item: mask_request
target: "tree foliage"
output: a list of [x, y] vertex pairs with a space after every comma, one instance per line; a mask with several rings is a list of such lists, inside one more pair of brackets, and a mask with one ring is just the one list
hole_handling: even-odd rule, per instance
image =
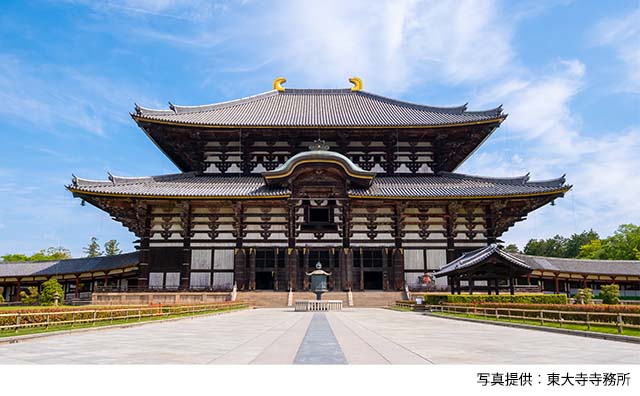
[[27, 305], [33, 305], [37, 304], [39, 300], [39, 296], [38, 287], [32, 286], [27, 289], [28, 293], [24, 291], [20, 291], [20, 300], [22, 304]]
[[55, 301], [55, 295], [58, 294], [58, 300], [61, 304], [64, 300], [64, 291], [61, 285], [57, 280], [52, 278], [42, 284], [42, 290], [40, 300], [41, 305], [47, 306], [54, 305]]
[[115, 240], [111, 240], [107, 241], [104, 246], [105, 250], [105, 252], [104, 250], [106, 256], [112, 256], [117, 255], [122, 253], [122, 251], [119, 247], [119, 243]]
[[619, 285], [615, 284], [605, 285], [601, 286], [599, 296], [602, 300], [603, 304], [610, 304], [612, 305], [619, 304], [620, 301], [619, 296]]
[[613, 235], [601, 240], [595, 240], [588, 244], [584, 245], [580, 248], [578, 257], [582, 258], [595, 259], [626, 260], [640, 260], [640, 226], [632, 224], [621, 224]]
[[557, 257], [572, 258], [577, 257], [580, 251], [580, 247], [591, 242], [592, 240], [596, 240], [600, 237], [595, 231], [589, 230], [576, 235], [575, 233], [568, 238], [558, 235], [548, 239], [530, 239], [524, 249], [524, 254], [549, 257]]
[[83, 251], [86, 255], [86, 257], [98, 257], [103, 255], [104, 254], [102, 251], [98, 242], [98, 240], [95, 236], [91, 238], [91, 242], [87, 246], [83, 248]]
[[1, 256], [3, 262], [17, 262], [40, 261], [58, 260], [67, 259], [71, 258], [71, 252], [67, 249], [63, 247], [50, 247], [46, 249], [43, 249], [37, 252], [30, 256], [21, 253], [17, 253], [9, 254]]
[[520, 252], [516, 244], [510, 244], [505, 247], [504, 248], [503, 250], [508, 253], [518, 253]]

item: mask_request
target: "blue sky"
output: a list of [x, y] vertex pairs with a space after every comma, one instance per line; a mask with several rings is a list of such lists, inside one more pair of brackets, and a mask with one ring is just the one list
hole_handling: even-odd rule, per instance
[[3, 152], [0, 158], [0, 254], [18, 252], [31, 253], [49, 246], [65, 246], [77, 257], [93, 235], [101, 240], [118, 239], [125, 250], [132, 250], [135, 237], [106, 214], [89, 205], [84, 207], [64, 189], [72, 175], [103, 180], [107, 173], [134, 176], [170, 173], [177, 171], [128, 116], [135, 102], [148, 107], [166, 108], [168, 100], [176, 104], [195, 105], [228, 100], [267, 91], [276, 76], [287, 76], [289, 87], [349, 87], [348, 76], [361, 76], [366, 91], [431, 105], [456, 105], [469, 102], [469, 109], [482, 109], [504, 104], [509, 119], [458, 171], [489, 176], [511, 176], [531, 172], [532, 180], [566, 175], [573, 189], [563, 200], [534, 212], [502, 237], [521, 246], [529, 239], [594, 229], [603, 235], [611, 234], [620, 223], [640, 221], [640, 3], [636, 1], [374, 1], [171, 1], [7, 1], [0, 3], [0, 130]]

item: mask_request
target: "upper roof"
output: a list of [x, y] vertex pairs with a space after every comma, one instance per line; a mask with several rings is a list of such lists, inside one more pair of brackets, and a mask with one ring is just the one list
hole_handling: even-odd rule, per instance
[[484, 111], [467, 111], [467, 104], [456, 107], [433, 107], [393, 99], [359, 90], [348, 89], [287, 89], [283, 91], [274, 90], [241, 99], [200, 106], [181, 106], [170, 104], [170, 110], [150, 109], [137, 105], [132, 116], [136, 121], [212, 127], [397, 127], [431, 127], [499, 122], [503, 121], [506, 117], [501, 107]]
[[139, 257], [138, 252], [132, 252], [130, 253], [108, 256], [79, 258], [49, 261], [31, 262], [0, 263], [0, 278], [17, 277], [52, 276], [70, 274], [78, 274], [90, 272], [100, 272], [136, 266], [139, 262]]
[[528, 265], [521, 259], [503, 251], [495, 244], [491, 244], [486, 247], [465, 253], [458, 258], [440, 268], [440, 270], [434, 274], [437, 277], [445, 276], [452, 273], [468, 269], [481, 264], [491, 256], [496, 255], [518, 268], [524, 271], [532, 271], [532, 267]]
[[[137, 197], [196, 198], [273, 198], [288, 197], [291, 191], [285, 186], [267, 186], [263, 178], [256, 176], [218, 176], [200, 175], [192, 172], [187, 173], [159, 176], [126, 178], [110, 175], [109, 180], [99, 181], [78, 178], [74, 176], [72, 184], [66, 187], [76, 194]], [[353, 187], [348, 190], [348, 196], [366, 198], [389, 198], [402, 199], [421, 198], [425, 199], [450, 198], [511, 197], [562, 194], [572, 186], [565, 185], [564, 177], [542, 182], [529, 182], [527, 176], [516, 178], [489, 178], [444, 172], [439, 174], [416, 176], [376, 176], [368, 188]]]
[[612, 275], [631, 275], [640, 276], [640, 260], [598, 260], [586, 259], [564, 258], [533, 256], [521, 254], [514, 254], [514, 256], [522, 260], [535, 270], [563, 273], [593, 274]]

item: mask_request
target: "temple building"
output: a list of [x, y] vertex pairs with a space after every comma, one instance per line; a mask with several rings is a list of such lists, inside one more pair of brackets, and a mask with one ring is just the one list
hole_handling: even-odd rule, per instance
[[[139, 263], [134, 277], [128, 279], [126, 287], [135, 289], [228, 290], [236, 283], [238, 290], [304, 290], [309, 287], [304, 275], [319, 261], [331, 274], [329, 288], [333, 290], [401, 290], [407, 285], [412, 287], [423, 274], [438, 270], [464, 254], [497, 243], [501, 235], [532, 211], [563, 196], [571, 188], [563, 178], [533, 182], [528, 175], [506, 178], [462, 174], [455, 171], [507, 118], [501, 107], [483, 111], [467, 111], [467, 106], [435, 107], [401, 101], [363, 91], [360, 78], [349, 79], [354, 87], [342, 89], [292, 89], [283, 87], [284, 79], [275, 80], [273, 90], [245, 98], [201, 106], [170, 105], [166, 111], [137, 106], [131, 116], [146, 135], [179, 169], [179, 173], [158, 176], [128, 177], [109, 175], [107, 180], [88, 180], [75, 176], [67, 188], [76, 197], [107, 212], [138, 237]], [[435, 282], [444, 287], [447, 281], [445, 276]]]

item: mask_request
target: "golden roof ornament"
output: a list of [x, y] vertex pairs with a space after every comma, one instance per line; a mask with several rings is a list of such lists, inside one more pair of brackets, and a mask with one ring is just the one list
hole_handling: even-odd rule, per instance
[[279, 77], [275, 79], [273, 83], [273, 89], [280, 92], [284, 92], [285, 90], [285, 88], [281, 85], [287, 81], [284, 77]]
[[352, 86], [351, 91], [358, 91], [362, 90], [363, 86], [363, 84], [361, 78], [357, 77], [351, 77], [353, 78], [349, 78], [349, 83], [350, 81], [353, 85], [353, 88]]
[[308, 147], [310, 151], [328, 151], [330, 148], [329, 144], [327, 144], [324, 140], [320, 139], [317, 139], [310, 145]]

